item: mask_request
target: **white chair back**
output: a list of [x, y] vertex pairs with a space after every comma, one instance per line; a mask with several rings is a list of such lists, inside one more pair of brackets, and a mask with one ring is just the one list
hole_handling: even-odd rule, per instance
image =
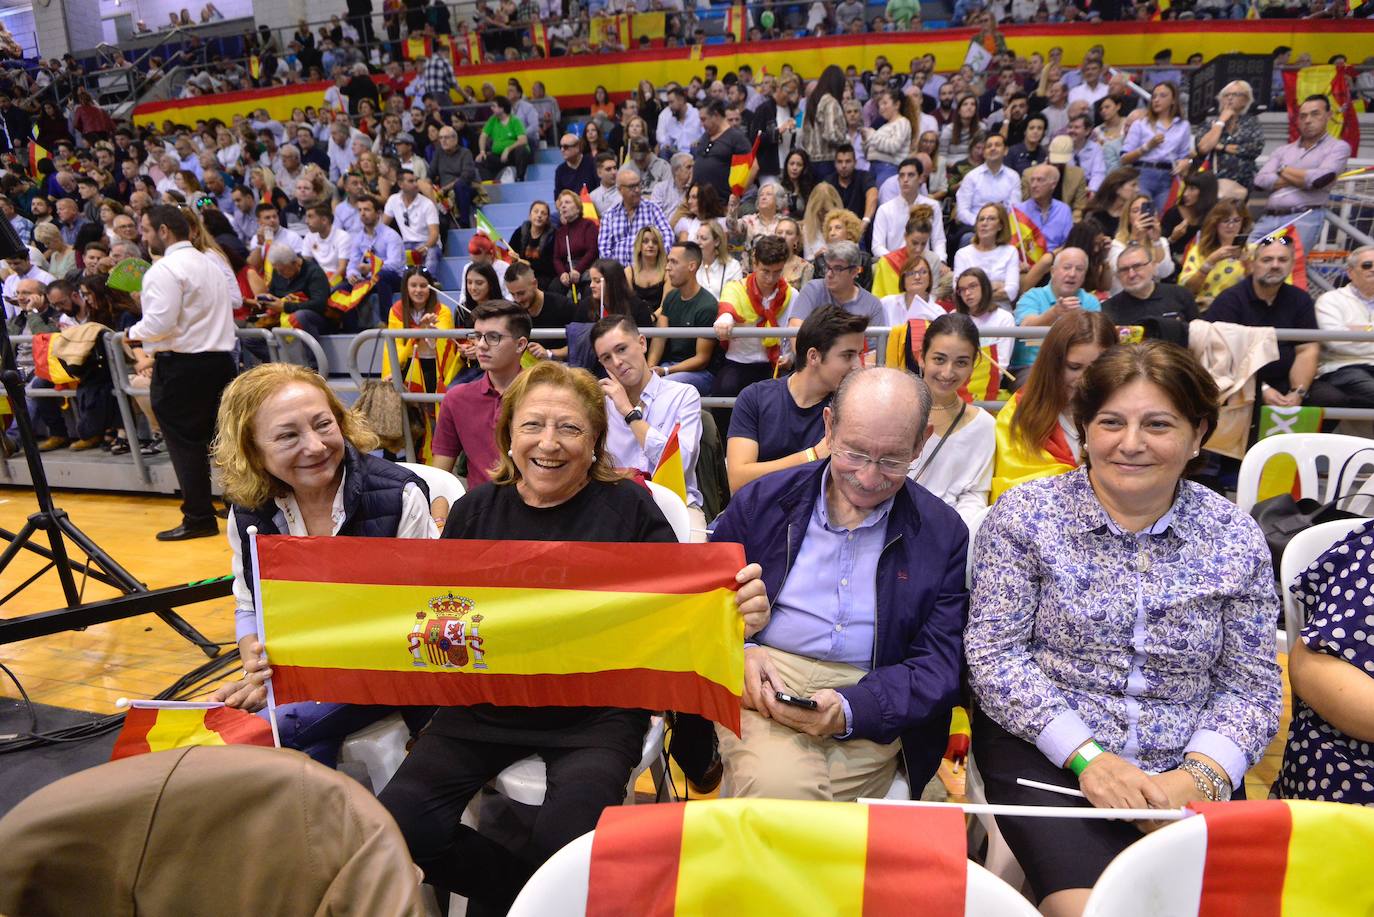
[[[534, 875], [525, 886], [509, 912], [509, 917], [585, 917], [588, 880], [594, 831], [579, 837], [555, 853]], [[1005, 883], [973, 862], [968, 861], [965, 914], [971, 917], [1038, 917], [1038, 912], [1027, 900]]]
[[[1339, 434], [1305, 433], [1301, 434], [1280, 434], [1259, 440], [1244, 456], [1239, 473], [1236, 502], [1243, 512], [1249, 513], [1257, 501], [1260, 478], [1265, 464], [1273, 455], [1286, 454], [1294, 457], [1302, 495], [1325, 503], [1335, 498], [1336, 480], [1346, 459], [1363, 449], [1370, 450], [1352, 460], [1346, 471], [1343, 486], [1347, 493], [1360, 493], [1368, 500], [1353, 500], [1342, 507], [1359, 512], [1374, 499], [1374, 474], [1357, 490], [1355, 486], [1362, 469], [1374, 470], [1374, 440]], [[1324, 457], [1327, 461], [1325, 485], [1320, 487], [1317, 460]]]
[[656, 503], [667, 519], [679, 542], [688, 543], [691, 539], [690, 518], [687, 507], [678, 495], [664, 486], [645, 480], [647, 485]]
[[1285, 548], [1281, 559], [1279, 575], [1280, 589], [1284, 612], [1286, 642], [1285, 651], [1296, 640], [1305, 621], [1305, 608], [1295, 599], [1290, 590], [1297, 577], [1323, 554], [1352, 531], [1365, 523], [1368, 519], [1342, 519], [1319, 524], [1297, 534]]
[[466, 492], [463, 482], [454, 474], [435, 467], [413, 463], [399, 462], [399, 466], [412, 472], [422, 479], [428, 488], [431, 501], [439, 497], [445, 497], [451, 505], [457, 502]]
[[1093, 887], [1083, 917], [1172, 917], [1176, 915], [1197, 913], [1201, 894], [1207, 843], [1206, 823], [1202, 817], [1190, 817], [1166, 826], [1141, 838], [1122, 852], [1111, 862]]

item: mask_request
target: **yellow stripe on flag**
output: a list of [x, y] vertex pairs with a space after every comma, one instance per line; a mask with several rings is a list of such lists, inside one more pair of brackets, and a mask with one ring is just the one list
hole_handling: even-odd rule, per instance
[[[416, 665], [416, 651], [423, 661], [425, 649], [408, 650], [406, 638], [412, 611], [424, 611], [435, 596], [447, 591], [471, 600], [473, 613], [479, 615], [485, 670], [494, 675], [572, 674], [619, 669], [615, 647], [634, 646], [638, 658], [653, 658], [662, 671], [695, 672], [737, 694], [742, 689], [742, 620], [736, 615], [711, 615], [709, 610], [734, 601], [733, 593], [724, 589], [688, 595], [528, 588], [469, 588], [458, 585], [412, 586], [341, 584], [263, 580], [263, 609], [271, 609], [266, 635], [273, 665], [405, 673], [434, 668]], [[378, 608], [405, 611], [405, 617], [378, 615]], [[702, 625], [708, 619], [717, 623], [713, 630]], [[466, 667], [453, 674], [472, 673]]]
[[[685, 807], [676, 900], [677, 914], [862, 914], [868, 837], [868, 808], [848, 805], [807, 805], [804, 819], [797, 819], [798, 803], [786, 800], [750, 799], [747, 806], [689, 805]], [[749, 872], [769, 879], [757, 882], [725, 883], [710, 881], [709, 876], [737, 874], [741, 836], [751, 837]]]
[[149, 749], [153, 752], [188, 746], [222, 746], [227, 744], [219, 734], [205, 727], [205, 709], [171, 710], [163, 709], [157, 711], [156, 721], [145, 736]]
[[[1282, 901], [1282, 917], [1306, 917], [1317, 914], [1327, 917], [1367, 917], [1374, 912], [1374, 883], [1367, 880], [1374, 844], [1374, 817], [1357, 805], [1289, 800], [1292, 823]], [[1348, 772], [1334, 774], [1333, 780], [1355, 780]]]

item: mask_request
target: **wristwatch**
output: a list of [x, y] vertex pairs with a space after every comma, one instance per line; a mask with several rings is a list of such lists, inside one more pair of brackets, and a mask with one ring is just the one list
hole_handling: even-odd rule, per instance
[[636, 421], [640, 421], [644, 419], [643, 411], [637, 406], [625, 415], [623, 419], [626, 424], [631, 424]]

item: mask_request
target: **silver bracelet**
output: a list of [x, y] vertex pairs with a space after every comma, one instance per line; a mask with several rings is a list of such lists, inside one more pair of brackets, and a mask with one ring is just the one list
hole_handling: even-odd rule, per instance
[[1198, 790], [1208, 802], [1217, 802], [1215, 788], [1206, 782], [1197, 772], [1190, 768], [1186, 764], [1181, 767], [1182, 771], [1190, 776]]
[[1210, 781], [1214, 788], [1213, 801], [1229, 801], [1233, 790], [1229, 778], [1228, 778], [1200, 760], [1184, 758], [1182, 767], [1191, 773], [1199, 775]]

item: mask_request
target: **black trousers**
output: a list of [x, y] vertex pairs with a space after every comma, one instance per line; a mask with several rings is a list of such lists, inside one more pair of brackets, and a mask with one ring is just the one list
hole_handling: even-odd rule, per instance
[[[378, 798], [398, 822], [414, 861], [424, 870], [426, 881], [442, 889], [463, 895], [483, 907], [483, 912], [504, 913], [535, 870], [557, 850], [593, 828], [605, 807], [623, 804], [626, 784], [638, 758], [624, 741], [603, 746], [572, 748], [536, 748], [521, 744], [503, 744], [448, 737], [426, 731]], [[472, 797], [504, 768], [536, 751], [545, 760], [547, 777], [546, 799], [538, 811], [529, 847], [518, 854], [461, 823], [462, 814]]]
[[216, 518], [212, 498], [208, 450], [215, 431], [216, 417], [222, 392], [235, 375], [234, 363], [230, 352], [212, 352], [189, 354], [163, 352], [156, 355], [150, 390], [151, 405], [162, 429], [165, 442], [183, 497], [181, 507], [184, 523], [191, 525], [215, 524]]
[[[743, 363], [725, 359], [716, 371], [711, 390], [711, 397], [735, 397], [748, 385], [774, 377], [774, 367], [768, 362]], [[711, 412], [723, 437], [728, 437], [732, 408], [712, 408]]]

